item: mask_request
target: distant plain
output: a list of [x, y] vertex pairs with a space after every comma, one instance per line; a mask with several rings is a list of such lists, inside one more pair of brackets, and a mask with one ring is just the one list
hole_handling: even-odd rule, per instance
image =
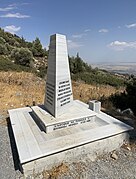
[[111, 72], [115, 72], [123, 74], [130, 74], [130, 75], [132, 74], [136, 76], [136, 62], [129, 63], [123, 62], [125, 63], [121, 62], [123, 63], [110, 63], [106, 62], [104, 63], [100, 63], [92, 64], [92, 66], [93, 68], [98, 67], [98, 68], [106, 70]]

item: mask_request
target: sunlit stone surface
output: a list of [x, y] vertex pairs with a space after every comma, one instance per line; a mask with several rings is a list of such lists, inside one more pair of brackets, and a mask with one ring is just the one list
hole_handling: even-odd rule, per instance
[[67, 48], [66, 36], [58, 34], [56, 34], [51, 36], [50, 40], [49, 53], [48, 62], [47, 79], [46, 86], [45, 105], [46, 109], [55, 117], [57, 117], [65, 112], [68, 106], [70, 106], [73, 101], [72, 89], [71, 85], [71, 81], [70, 74], [68, 57]]

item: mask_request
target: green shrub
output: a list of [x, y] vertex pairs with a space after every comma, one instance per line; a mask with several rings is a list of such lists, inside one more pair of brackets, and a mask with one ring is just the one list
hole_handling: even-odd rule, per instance
[[33, 60], [33, 56], [31, 51], [27, 48], [26, 48], [20, 47], [22, 48], [17, 48], [13, 49], [11, 53], [11, 57], [14, 61], [15, 63], [21, 65], [25, 66], [30, 67], [31, 63]]
[[0, 37], [0, 44], [5, 44], [6, 42], [4, 38], [2, 37]]
[[15, 64], [9, 59], [7, 58], [2, 57], [4, 56], [0, 56], [0, 71], [15, 71], [19, 72], [23, 71], [30, 72], [35, 72], [34, 69], [27, 67]]
[[93, 72], [84, 72], [80, 73], [72, 74], [72, 79], [76, 81], [77, 81], [81, 80], [88, 84], [96, 84], [94, 85], [99, 84], [109, 85], [119, 88], [117, 87], [124, 86], [125, 84], [125, 80], [121, 79], [118, 78], [113, 75], [107, 73], [102, 75], [101, 73], [92, 71]]
[[120, 108], [122, 110], [129, 108], [131, 108], [135, 115], [136, 115], [136, 81], [134, 80], [131, 84], [127, 84], [126, 90], [127, 91], [120, 94], [118, 94], [118, 93], [111, 96], [110, 99], [113, 104], [116, 108]]
[[47, 67], [43, 66], [42, 65], [39, 69], [39, 72], [37, 72], [37, 75], [42, 78], [46, 78], [45, 77], [47, 73]]
[[1, 44], [0, 45], [0, 55], [7, 55], [8, 53], [7, 47], [5, 45]]
[[32, 52], [34, 56], [39, 57], [43, 57], [45, 53], [44, 48], [43, 50], [42, 45], [39, 39], [40, 38], [36, 38], [34, 42], [33, 40]]

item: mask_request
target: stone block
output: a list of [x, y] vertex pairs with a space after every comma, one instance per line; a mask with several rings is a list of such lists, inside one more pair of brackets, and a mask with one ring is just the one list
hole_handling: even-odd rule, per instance
[[90, 109], [95, 112], [98, 113], [100, 113], [101, 107], [101, 102], [96, 100], [91, 100], [93, 101], [89, 101], [89, 109]]

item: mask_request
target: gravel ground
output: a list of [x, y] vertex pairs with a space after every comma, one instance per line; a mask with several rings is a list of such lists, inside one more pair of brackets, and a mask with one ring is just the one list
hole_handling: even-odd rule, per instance
[[[82, 159], [82, 161], [78, 161], [74, 163], [68, 164], [64, 164], [67, 166], [67, 170], [63, 171], [62, 172], [63, 168], [56, 172], [52, 171], [46, 171], [45, 174], [41, 174], [38, 175], [34, 178], [36, 179], [40, 178], [41, 179], [45, 176], [44, 178], [50, 179], [54, 178], [58, 179], [136, 179], [136, 139], [131, 147], [131, 151], [124, 148], [121, 148], [116, 151], [115, 152], [116, 159], [111, 158], [111, 155], [109, 154], [99, 157], [96, 161], [92, 161], [87, 157]], [[23, 177], [23, 176], [19, 170], [17, 153], [11, 130], [10, 125], [6, 126], [6, 120], [3, 119], [3, 116], [0, 115], [0, 179], [18, 179]], [[8, 137], [11, 136], [10, 138]], [[27, 177], [30, 178], [32, 177]]]
[[117, 154], [118, 158], [117, 160], [112, 159], [109, 154], [102, 156], [95, 161], [93, 162], [88, 159], [82, 160], [83, 161], [76, 163], [72, 163], [74, 164], [70, 165], [69, 170], [68, 172], [64, 174], [59, 177], [61, 179], [73, 179], [77, 178], [94, 179], [136, 179], [136, 150], [130, 151], [126, 151], [126, 150], [121, 148], [121, 149], [116, 151], [116, 156]]
[[[20, 171], [18, 169], [18, 165], [17, 167], [16, 162], [14, 165], [13, 158], [11, 146], [11, 144], [9, 136], [9, 132], [11, 132], [7, 126], [6, 124], [6, 120], [2, 118], [4, 117], [0, 115], [0, 179], [17, 179], [21, 177], [22, 175]], [[12, 145], [15, 151], [15, 147], [13, 146], [14, 142], [13, 140]], [[14, 157], [14, 158], [17, 162], [16, 157]], [[11, 134], [12, 136], [12, 133]]]

